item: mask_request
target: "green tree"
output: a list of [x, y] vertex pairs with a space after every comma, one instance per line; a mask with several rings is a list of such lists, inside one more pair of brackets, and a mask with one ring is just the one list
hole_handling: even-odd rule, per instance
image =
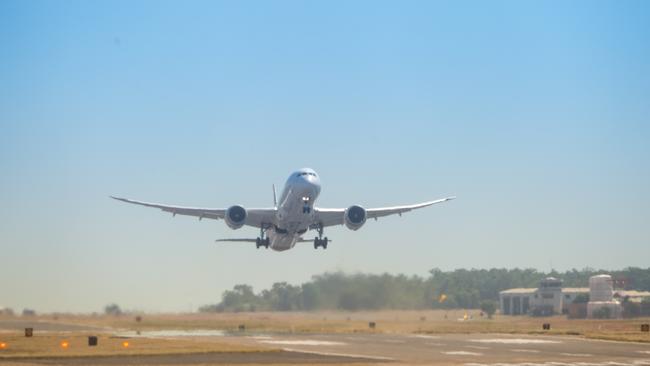
[[120, 307], [120, 306], [115, 303], [111, 303], [111, 304], [105, 306], [104, 311], [106, 315], [117, 316], [122, 315], [123, 312], [122, 311]]
[[483, 312], [487, 314], [489, 319], [493, 319], [492, 318], [496, 311], [497, 307], [497, 303], [491, 300], [482, 300], [480, 304], [480, 308]]

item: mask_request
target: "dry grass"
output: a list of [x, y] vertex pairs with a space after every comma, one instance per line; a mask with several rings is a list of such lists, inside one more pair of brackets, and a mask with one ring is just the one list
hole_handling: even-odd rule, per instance
[[[640, 333], [640, 323], [650, 323], [650, 318], [611, 320], [600, 320], [590, 319], [570, 320], [563, 316], [536, 318], [525, 316], [497, 316], [493, 319], [481, 318], [479, 310], [428, 310], [426, 311], [378, 311], [356, 312], [267, 312], [245, 313], [189, 314], [168, 314], [142, 315], [142, 322], [136, 322], [134, 316], [87, 316], [61, 315], [56, 318], [45, 316], [39, 318], [45, 321], [80, 324], [132, 330], [203, 329], [214, 329], [237, 332], [239, 325], [244, 325], [247, 332], [314, 333], [348, 333], [371, 332], [420, 333], [499, 333], [524, 334], [577, 335], [593, 338], [627, 341], [650, 342], [650, 333]], [[542, 331], [542, 323], [551, 323], [551, 331]], [[376, 330], [369, 329], [368, 323], [372, 321], [377, 323]], [[466, 316], [472, 320], [458, 321]]]
[[[124, 355], [155, 355], [193, 353], [224, 352], [247, 352], [270, 351], [271, 349], [219, 342], [195, 340], [196, 339], [178, 340], [135, 338], [119, 338], [103, 335], [98, 336], [98, 345], [93, 347], [88, 346], [87, 336], [76, 333], [52, 333], [26, 338], [22, 334], [10, 333], [0, 333], [0, 342], [6, 344], [6, 348], [0, 350], [0, 361], [9, 359], [18, 360], [22, 358], [45, 357], [115, 356]], [[67, 348], [62, 347], [62, 342], [68, 342]], [[128, 342], [128, 347], [124, 347], [123, 342]]]
[[[650, 323], [650, 318], [606, 320], [586, 319], [568, 319], [563, 316], [536, 318], [525, 316], [497, 316], [493, 319], [481, 318], [479, 310], [430, 310], [428, 311], [391, 311], [345, 312], [241, 313], [144, 315], [141, 323], [136, 323], [133, 317], [84, 317], [80, 319], [68, 319], [72, 322], [119, 328], [147, 330], [166, 329], [215, 329], [237, 331], [239, 324], [245, 325], [247, 331], [257, 332], [328, 333], [378, 332], [415, 333], [492, 333], [578, 335], [594, 338], [650, 342], [650, 333], [640, 333], [640, 323]], [[551, 323], [551, 331], [542, 331], [542, 323]], [[369, 329], [368, 322], [376, 322], [377, 326], [375, 330]], [[472, 319], [460, 321], [466, 316]]]

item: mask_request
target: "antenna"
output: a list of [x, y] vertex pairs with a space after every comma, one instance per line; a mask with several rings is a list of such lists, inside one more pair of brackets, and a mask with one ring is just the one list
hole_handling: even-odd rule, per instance
[[274, 207], [277, 207], [277, 198], [275, 185], [274, 184], [272, 185], [273, 189], [273, 193]]

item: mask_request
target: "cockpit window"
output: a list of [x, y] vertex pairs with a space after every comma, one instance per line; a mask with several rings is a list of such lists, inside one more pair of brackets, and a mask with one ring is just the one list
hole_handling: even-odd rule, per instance
[[297, 176], [312, 176], [316, 177], [316, 174], [312, 172], [301, 172], [296, 175]]

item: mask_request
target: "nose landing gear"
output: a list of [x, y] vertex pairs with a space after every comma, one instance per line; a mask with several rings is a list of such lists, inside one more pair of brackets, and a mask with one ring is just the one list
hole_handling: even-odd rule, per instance
[[304, 197], [302, 198], [303, 204], [302, 212], [303, 214], [307, 214], [311, 213], [311, 208], [309, 202], [310, 202], [310, 198], [308, 197]]

